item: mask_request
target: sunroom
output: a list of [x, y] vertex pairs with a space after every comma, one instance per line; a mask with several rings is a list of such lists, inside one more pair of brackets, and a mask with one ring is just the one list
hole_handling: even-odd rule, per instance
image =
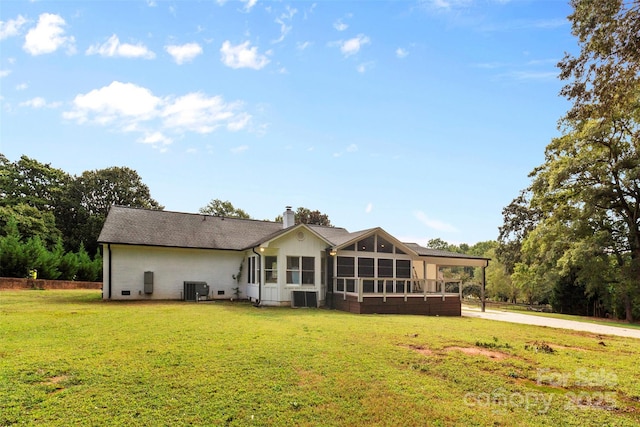
[[484, 282], [484, 269], [488, 264], [488, 259], [424, 248], [416, 244], [402, 243], [378, 227], [330, 249], [330, 266], [332, 279], [327, 302], [337, 309], [357, 313], [388, 313], [459, 316], [461, 312], [462, 285], [459, 279], [446, 279], [442, 274], [442, 270], [447, 267], [482, 267], [482, 282]]

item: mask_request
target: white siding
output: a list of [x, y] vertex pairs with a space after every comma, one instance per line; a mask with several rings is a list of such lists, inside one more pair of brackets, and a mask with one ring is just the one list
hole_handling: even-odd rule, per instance
[[[291, 294], [292, 290], [300, 290], [317, 291], [318, 300], [322, 306], [324, 302], [325, 295], [321, 294], [321, 257], [327, 247], [327, 243], [317, 237], [307, 229], [299, 228], [271, 242], [265, 254], [274, 255], [278, 255], [278, 283], [277, 287], [270, 287], [269, 292], [262, 297], [270, 297], [264, 304], [283, 305], [289, 305], [291, 301]], [[286, 284], [286, 256], [295, 256], [314, 257], [315, 261], [315, 273], [314, 286], [298, 286]]]
[[[182, 299], [184, 281], [204, 281], [209, 285], [210, 291], [209, 298], [234, 298], [234, 288], [238, 286], [232, 276], [236, 274], [244, 256], [243, 252], [133, 246], [111, 244], [111, 269], [109, 269], [109, 256], [107, 244], [104, 248], [103, 299], [109, 298], [109, 270], [111, 270], [110, 284], [111, 288], [111, 299]], [[144, 271], [152, 271], [154, 275], [153, 294], [144, 294]], [[130, 291], [130, 296], [123, 296], [121, 291]], [[218, 295], [219, 291], [224, 291], [224, 295]], [[241, 291], [245, 290], [243, 284]]]

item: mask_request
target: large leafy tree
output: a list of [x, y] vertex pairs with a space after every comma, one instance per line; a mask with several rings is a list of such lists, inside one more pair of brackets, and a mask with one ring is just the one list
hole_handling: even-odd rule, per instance
[[577, 37], [580, 51], [577, 55], [567, 54], [559, 64], [560, 76], [566, 83], [561, 92], [573, 105], [560, 123], [564, 135], [553, 140], [546, 148], [544, 163], [532, 172], [531, 199], [521, 205], [539, 214], [529, 226], [522, 222], [522, 259], [514, 261], [515, 280], [530, 283], [554, 282], [560, 284], [573, 283], [576, 289], [585, 289], [588, 296], [606, 299], [611, 295], [622, 308], [625, 318], [631, 322], [640, 293], [640, 1], [604, 0], [571, 0], [574, 11], [569, 17], [573, 34]]
[[62, 236], [60, 231], [57, 227], [55, 217], [52, 212], [41, 210], [23, 203], [11, 206], [0, 206], [0, 236], [9, 234], [7, 228], [9, 221], [13, 219], [16, 223], [19, 232], [24, 238], [39, 237], [48, 248], [53, 247]]
[[72, 180], [69, 185], [57, 217], [57, 222], [65, 237], [65, 242], [68, 248], [77, 251], [82, 243], [87, 252], [94, 253], [97, 249], [97, 239], [107, 214], [111, 206], [115, 205], [153, 209], [164, 209], [161, 205], [151, 197], [149, 188], [142, 180], [136, 171], [127, 167], [112, 167], [104, 169], [86, 171]]
[[[323, 213], [318, 210], [311, 210], [307, 208], [303, 207], [298, 207], [294, 214], [294, 224], [307, 224], [311, 225], [332, 226], [331, 222], [328, 215]], [[282, 222], [283, 220], [282, 215], [278, 215], [274, 221], [277, 222]]]
[[71, 178], [67, 173], [48, 164], [41, 163], [24, 155], [16, 162], [10, 162], [4, 155], [0, 154], [0, 206], [14, 206], [20, 204], [24, 204], [43, 211], [53, 211], [60, 201], [67, 185]]
[[205, 214], [226, 217], [246, 219], [251, 219], [250, 215], [242, 209], [234, 207], [232, 203], [228, 201], [223, 201], [219, 199], [212, 199], [206, 206], [199, 209], [200, 214]]
[[295, 223], [310, 224], [314, 225], [331, 226], [331, 223], [328, 215], [323, 213], [318, 210], [311, 210], [307, 208], [303, 207], [298, 207], [295, 213]]

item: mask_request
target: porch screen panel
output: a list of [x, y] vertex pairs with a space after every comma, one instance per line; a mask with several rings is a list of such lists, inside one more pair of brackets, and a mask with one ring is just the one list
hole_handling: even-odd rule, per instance
[[[402, 260], [398, 259], [400, 260], [396, 260], [396, 278], [404, 278], [411, 279], [411, 260]], [[405, 293], [405, 286], [408, 286], [408, 281], [400, 280], [396, 282], [396, 293]]]
[[382, 259], [378, 259], [378, 277], [384, 278], [387, 277], [392, 278], [393, 276], [393, 259], [388, 259], [380, 258]]
[[375, 277], [374, 272], [374, 258], [358, 258], [358, 277]]
[[[393, 278], [393, 259], [380, 258], [378, 261], [378, 277], [383, 278]], [[378, 292], [382, 292], [385, 287], [387, 293], [393, 293], [393, 280], [389, 279], [390, 280], [379, 280], [377, 290]]]
[[[358, 277], [362, 278], [365, 277], [375, 277], [374, 268], [375, 263], [373, 258], [358, 258]], [[370, 293], [374, 292], [374, 280], [363, 280], [363, 291], [366, 293]]]
[[411, 261], [409, 260], [402, 260], [398, 259], [400, 260], [396, 260], [396, 277], [401, 278], [411, 278]]
[[353, 257], [343, 257], [337, 256], [337, 273], [338, 277], [355, 277], [355, 261]]

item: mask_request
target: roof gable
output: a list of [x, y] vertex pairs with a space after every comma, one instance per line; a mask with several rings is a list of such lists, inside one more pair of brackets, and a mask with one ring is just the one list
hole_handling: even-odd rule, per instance
[[[284, 237], [289, 234], [294, 232], [298, 232], [302, 229], [309, 231], [312, 235], [330, 245], [333, 243], [326, 238], [326, 237], [315, 228], [306, 224], [301, 223], [278, 231], [258, 242], [257, 243], [261, 245], [268, 246], [270, 242], [280, 238]], [[341, 229], [345, 232], [347, 230]]]
[[407, 254], [417, 255], [416, 251], [411, 247], [400, 241], [390, 234], [381, 228], [379, 227], [351, 233], [340, 242], [334, 245], [339, 250], [354, 244], [367, 237], [374, 235], [379, 235]]

